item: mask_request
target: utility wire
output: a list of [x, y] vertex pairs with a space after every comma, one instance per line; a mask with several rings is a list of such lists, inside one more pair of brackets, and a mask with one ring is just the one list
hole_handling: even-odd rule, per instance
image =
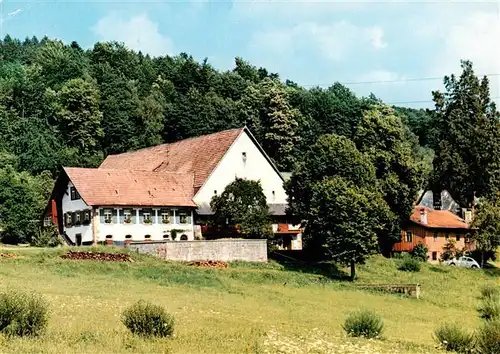
[[[406, 104], [413, 104], [426, 103], [430, 103], [435, 102], [432, 100], [418, 100], [414, 101], [407, 101], [389, 102], [385, 102], [383, 103], [391, 105]], [[494, 96], [489, 98], [493, 100], [500, 99], [500, 96]]]
[[[444, 76], [434, 77], [410, 78], [406, 78], [390, 80], [363, 81], [340, 82], [340, 84], [345, 85], [349, 85], [372, 84], [384, 84], [388, 83], [409, 82], [428, 81], [439, 80], [443, 80]], [[496, 77], [500, 76], [500, 73], [492, 73], [490, 74], [482, 74], [476, 75], [479, 77]], [[301, 86], [308, 87], [327, 86], [332, 84], [302, 84]]]

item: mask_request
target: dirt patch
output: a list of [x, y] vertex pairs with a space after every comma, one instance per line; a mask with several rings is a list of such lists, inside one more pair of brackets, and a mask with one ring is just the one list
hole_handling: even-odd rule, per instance
[[61, 256], [61, 258], [65, 259], [78, 260], [89, 260], [102, 261], [123, 262], [133, 262], [129, 255], [121, 253], [115, 253], [93, 252], [73, 251], [69, 251], [68, 253]]
[[204, 267], [223, 268], [227, 268], [228, 266], [229, 265], [225, 262], [221, 261], [197, 261], [195, 262], [190, 262], [189, 265], [192, 266]]
[[13, 259], [16, 258], [20, 258], [20, 256], [13, 254], [4, 253], [0, 253], [0, 258], [9, 258]]

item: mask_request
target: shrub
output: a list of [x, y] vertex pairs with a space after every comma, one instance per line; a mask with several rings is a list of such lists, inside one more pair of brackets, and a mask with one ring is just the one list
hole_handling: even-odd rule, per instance
[[478, 331], [476, 335], [476, 347], [479, 353], [484, 354], [496, 354], [500, 353], [500, 320], [498, 319], [493, 321], [486, 321], [482, 327]]
[[422, 244], [417, 244], [410, 253], [411, 256], [416, 259], [423, 262], [426, 262], [428, 258], [428, 251], [429, 251], [428, 247]]
[[500, 288], [495, 286], [489, 285], [484, 285], [480, 290], [481, 296], [480, 294], [480, 299], [486, 300], [487, 299], [499, 299], [500, 297]]
[[174, 320], [173, 316], [169, 314], [160, 306], [143, 301], [139, 301], [125, 310], [122, 316], [122, 323], [134, 334], [149, 337], [147, 336], [165, 337], [173, 335], [174, 325]]
[[449, 239], [445, 245], [444, 245], [442, 254], [441, 255], [441, 260], [444, 261], [452, 259], [455, 257], [457, 249], [456, 248], [455, 242], [453, 239]]
[[487, 298], [483, 300], [482, 300], [477, 310], [481, 318], [486, 320], [499, 319], [500, 319], [500, 301], [496, 298]]
[[471, 353], [474, 347], [474, 334], [468, 332], [457, 326], [453, 324], [445, 324], [438, 327], [435, 331], [435, 339], [445, 350], [450, 351], [454, 351], [458, 353]]
[[421, 268], [421, 265], [419, 261], [413, 258], [405, 258], [400, 264], [398, 268], [398, 269], [402, 271], [419, 272]]
[[48, 320], [48, 305], [42, 297], [36, 294], [17, 292], [0, 293], [0, 332], [8, 335], [25, 336], [35, 336], [43, 332], [46, 328]]
[[365, 310], [350, 313], [344, 323], [343, 328], [348, 335], [355, 337], [376, 338], [380, 338], [384, 326], [383, 321], [380, 316], [375, 313]]
[[33, 237], [31, 241], [31, 245], [35, 247], [56, 247], [62, 245], [62, 241], [58, 233], [56, 226], [53, 225], [39, 229], [37, 235]]

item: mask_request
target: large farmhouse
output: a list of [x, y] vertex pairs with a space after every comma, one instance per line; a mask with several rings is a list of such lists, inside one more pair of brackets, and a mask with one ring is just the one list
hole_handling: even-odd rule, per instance
[[64, 168], [56, 182], [46, 214], [46, 221], [51, 220], [58, 225], [59, 232], [72, 244], [93, 244], [104, 241], [115, 243], [150, 240], [193, 240], [200, 236], [201, 229], [197, 224], [201, 223], [211, 214], [210, 203], [213, 196], [223, 192], [224, 188], [237, 177], [260, 181], [275, 221], [274, 231], [287, 239], [292, 248], [301, 248], [299, 230], [288, 222], [285, 215], [286, 195], [283, 185], [283, 177], [247, 128], [240, 128], [116, 155], [107, 156], [99, 168]]

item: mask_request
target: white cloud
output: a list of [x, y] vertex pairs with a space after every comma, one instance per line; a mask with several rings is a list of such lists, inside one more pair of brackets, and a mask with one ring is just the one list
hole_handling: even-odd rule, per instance
[[374, 48], [378, 49], [382, 49], [386, 47], [387, 47], [387, 43], [385, 42], [383, 38], [384, 36], [384, 32], [382, 28], [378, 27], [374, 27], [370, 29], [368, 34], [371, 40], [371, 43]]
[[[460, 60], [469, 60], [473, 62], [475, 72], [479, 75], [500, 74], [500, 51], [497, 44], [500, 40], [500, 18], [497, 13], [486, 9], [469, 11], [465, 8], [449, 7], [441, 7], [439, 11], [435, 11], [435, 17], [431, 18], [424, 23], [414, 22], [420, 30], [414, 32], [421, 41], [439, 41], [440, 45], [430, 59], [428, 76], [441, 76], [453, 73], [457, 74], [461, 73]], [[491, 95], [497, 97], [500, 93], [500, 76], [491, 76], [490, 81]]]
[[383, 83], [403, 82], [406, 78], [402, 76], [395, 72], [386, 70], [374, 70], [358, 77], [358, 82], [366, 82], [370, 83], [371, 82], [385, 84]]
[[305, 47], [311, 46], [322, 54], [326, 58], [335, 61], [339, 61], [345, 59], [355, 47], [359, 47], [363, 48], [370, 46], [375, 49], [380, 49], [384, 48], [388, 45], [383, 39], [384, 31], [379, 27], [359, 27], [347, 21], [340, 21], [330, 24], [319, 24], [315, 22], [304, 22], [289, 28], [257, 32], [252, 38], [249, 46], [251, 50], [260, 49], [265, 49], [274, 53], [283, 54], [299, 50], [304, 50]]
[[122, 42], [128, 47], [135, 50], [139, 50], [153, 56], [158, 56], [173, 53], [173, 44], [171, 39], [159, 33], [158, 24], [150, 20], [146, 13], [125, 19], [116, 14], [110, 14], [100, 19], [91, 30], [98, 36], [101, 41], [115, 41]]

